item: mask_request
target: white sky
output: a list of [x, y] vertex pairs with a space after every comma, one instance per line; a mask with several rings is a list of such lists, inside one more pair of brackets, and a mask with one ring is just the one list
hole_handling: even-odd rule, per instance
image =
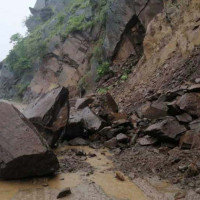
[[24, 35], [26, 32], [26, 27], [24, 27], [23, 22], [26, 18], [26, 16], [30, 16], [29, 7], [34, 7], [36, 0], [0, 0], [0, 61], [4, 59], [8, 53], [12, 46], [9, 42], [10, 40], [10, 36], [18, 32]]

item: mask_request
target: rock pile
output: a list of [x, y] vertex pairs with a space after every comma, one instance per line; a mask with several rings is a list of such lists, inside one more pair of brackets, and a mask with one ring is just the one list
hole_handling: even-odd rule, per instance
[[141, 136], [148, 135], [151, 137], [158, 139], [158, 141], [163, 142], [169, 142], [177, 144], [178, 143], [181, 148], [200, 148], [200, 84], [196, 84], [191, 86], [183, 86], [177, 90], [169, 91], [164, 94], [157, 94], [149, 98], [147, 102], [146, 102], [137, 109], [132, 117], [133, 124], [135, 129], [140, 129]]
[[118, 107], [112, 96], [108, 93], [103, 95], [92, 95], [81, 99], [77, 99], [75, 104], [71, 108], [70, 118], [68, 127], [67, 127], [64, 139], [68, 140], [70, 145], [89, 145], [95, 148], [98, 146], [97, 143], [105, 146], [109, 148], [114, 148], [118, 146], [127, 146], [129, 142], [132, 135], [132, 124], [130, 120], [128, 120], [128, 116], [124, 113], [118, 112]]

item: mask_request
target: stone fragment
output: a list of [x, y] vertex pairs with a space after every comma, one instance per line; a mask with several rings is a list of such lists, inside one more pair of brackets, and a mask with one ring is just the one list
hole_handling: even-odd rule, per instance
[[152, 119], [156, 119], [167, 116], [167, 114], [168, 108], [166, 103], [160, 102], [156, 102], [152, 103], [148, 103], [142, 106], [141, 111], [143, 113], [141, 113], [144, 118]]
[[75, 106], [76, 109], [84, 109], [84, 108], [89, 106], [94, 100], [93, 98], [87, 97], [85, 98], [77, 99]]
[[179, 122], [181, 122], [188, 123], [192, 121], [192, 117], [188, 114], [186, 113], [182, 113], [184, 114], [178, 115], [176, 117]]
[[117, 135], [116, 138], [118, 142], [123, 143], [128, 143], [129, 139], [130, 138], [125, 135], [126, 134], [121, 133]]
[[125, 181], [125, 177], [124, 176], [121, 172], [117, 171], [116, 174], [116, 178], [121, 181]]
[[104, 146], [110, 149], [112, 149], [116, 147], [117, 147], [117, 139], [115, 138], [113, 138], [109, 140], [105, 142], [104, 141]]
[[200, 93], [187, 93], [181, 97], [177, 102], [177, 104], [180, 108], [181, 109], [185, 111], [191, 115], [192, 115], [200, 117]]
[[85, 146], [89, 145], [89, 141], [86, 140], [82, 138], [76, 138], [74, 139], [69, 141], [68, 144], [72, 146]]
[[138, 139], [137, 142], [142, 146], [148, 146], [153, 145], [159, 141], [155, 138], [149, 136], [145, 136], [143, 137]]
[[187, 130], [185, 127], [185, 126], [179, 124], [177, 120], [173, 117], [167, 117], [167, 118], [162, 120], [162, 121], [149, 126], [144, 132], [149, 135], [155, 137], [159, 138], [160, 139], [167, 139], [176, 141], [179, 140], [180, 136]]
[[59, 195], [58, 193], [57, 199], [63, 198], [71, 194], [71, 189], [68, 187], [59, 192]]
[[179, 143], [179, 147], [182, 148], [187, 149], [196, 148], [200, 148], [200, 131], [198, 130], [191, 130], [187, 131], [183, 136], [181, 136]]

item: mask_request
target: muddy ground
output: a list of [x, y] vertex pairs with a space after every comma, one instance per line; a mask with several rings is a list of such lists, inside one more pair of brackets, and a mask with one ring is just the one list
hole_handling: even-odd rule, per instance
[[[168, 166], [166, 161], [173, 159], [165, 154], [159, 154], [156, 149], [151, 147], [143, 148], [134, 147], [123, 151], [115, 150], [114, 152], [110, 152], [106, 149], [93, 149], [89, 147], [72, 147], [63, 145], [55, 151], [59, 159], [61, 167], [60, 171], [55, 176], [29, 179], [17, 181], [0, 181], [0, 199], [5, 200], [55, 200], [58, 194], [63, 188], [70, 187], [73, 194], [63, 198], [63, 200], [146, 200], [174, 200], [177, 193], [181, 194], [185, 191], [184, 188], [187, 188], [188, 194], [185, 194], [186, 197], [181, 199], [195, 200], [199, 199], [200, 196], [193, 192], [189, 191], [189, 186], [178, 184], [173, 184], [168, 180], [179, 177], [175, 170], [178, 165], [178, 163]], [[125, 179], [123, 182], [116, 177], [116, 173], [120, 172]], [[186, 163], [190, 161], [189, 154], [185, 154]], [[192, 178], [187, 180], [194, 182]], [[185, 160], [183, 160], [178, 162], [180, 164]], [[196, 182], [199, 177], [195, 177]], [[159, 176], [163, 178], [158, 179]]]

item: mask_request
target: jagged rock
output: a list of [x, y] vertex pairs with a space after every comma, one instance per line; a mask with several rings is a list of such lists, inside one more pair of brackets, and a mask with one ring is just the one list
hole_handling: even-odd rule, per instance
[[104, 146], [110, 149], [112, 149], [116, 147], [117, 145], [117, 141], [116, 137], [115, 137], [111, 139], [105, 142], [104, 141]]
[[85, 146], [89, 145], [89, 141], [86, 140], [82, 138], [76, 138], [74, 139], [69, 141], [68, 144], [72, 146]]
[[75, 106], [76, 109], [84, 109], [84, 108], [89, 106], [89, 105], [95, 100], [89, 97], [87, 98], [85, 98], [77, 99]]
[[102, 136], [106, 136], [107, 133], [111, 131], [112, 127], [110, 126], [106, 127], [105, 127], [99, 131], [99, 134]]
[[128, 126], [132, 126], [131, 122], [129, 120], [123, 119], [119, 119], [121, 120], [114, 121], [112, 125], [114, 129], [115, 128], [122, 126], [126, 126], [124, 127]]
[[167, 116], [168, 108], [166, 103], [160, 102], [155, 102], [153, 103], [148, 103], [143, 106], [142, 105], [141, 111], [141, 115], [146, 118], [151, 119], [156, 119]]
[[189, 92], [200, 92], [200, 84], [197, 84], [190, 86], [188, 89]]
[[182, 113], [182, 112], [178, 106], [177, 107], [176, 101], [172, 101], [174, 102], [171, 102], [167, 104], [168, 108], [168, 114], [173, 116], [177, 115], [181, 115]]
[[[68, 120], [69, 116], [69, 112], [68, 105], [69, 105], [68, 98], [68, 91], [66, 88], [62, 87], [58, 87], [43, 95], [42, 95], [32, 103], [28, 106], [24, 112], [25, 116], [33, 123], [37, 126], [38, 125], [45, 126], [43, 127], [48, 127], [56, 131], [65, 126]], [[58, 121], [60, 118], [62, 122], [61, 125], [57, 126], [56, 120], [55, 120], [58, 116]], [[66, 108], [66, 115], [64, 116], [60, 116], [59, 118], [60, 111], [63, 112]]]
[[42, 139], [37, 131], [33, 125], [15, 108], [11, 105], [0, 101], [0, 138], [1, 136], [0, 145], [0, 177], [6, 179], [17, 179], [26, 177], [47, 175], [55, 172], [59, 167], [58, 161], [56, 157], [53, 152], [49, 149], [48, 145]]
[[180, 108], [181, 109], [192, 115], [194, 115], [200, 117], [200, 94], [198, 93], [187, 93], [183, 95], [177, 102], [177, 104]]
[[186, 130], [185, 126], [179, 124], [177, 120], [173, 117], [167, 117], [166, 119], [162, 120], [162, 121], [149, 126], [144, 132], [149, 135], [155, 137], [159, 138], [160, 139], [166, 139], [173, 140], [177, 141], [180, 137], [187, 129]]
[[184, 114], [178, 115], [176, 117], [179, 122], [183, 122], [188, 123], [192, 121], [192, 117], [188, 114], [186, 113], [182, 113]]
[[191, 130], [187, 131], [183, 136], [181, 136], [179, 144], [180, 149], [181, 148], [187, 149], [196, 148], [200, 148], [200, 131], [198, 130]]
[[189, 126], [191, 130], [200, 130], [200, 118], [195, 120], [191, 122], [190, 122]]
[[113, 114], [118, 112], [118, 107], [115, 101], [112, 96], [108, 93], [101, 95], [97, 95], [95, 98], [94, 102], [90, 105], [90, 107], [94, 113], [102, 118], [107, 121], [109, 121], [113, 119], [114, 118]]
[[159, 141], [155, 138], [149, 136], [145, 136], [143, 137], [138, 139], [137, 142], [142, 146], [147, 146], [152, 145], [158, 142]]
[[44, 137], [48, 142], [51, 146], [54, 146], [60, 136], [62, 131], [64, 130], [68, 123], [69, 117], [69, 113], [70, 107], [69, 109], [68, 93], [68, 89], [63, 87], [58, 87], [45, 94], [42, 95], [32, 103], [28, 106], [24, 112], [25, 116], [40, 130], [44, 129], [43, 134]]
[[89, 107], [84, 108], [81, 112], [81, 116], [84, 124], [84, 128], [87, 130], [92, 131], [98, 131], [102, 128], [104, 127], [105, 123], [102, 119], [92, 112]]
[[118, 142], [123, 143], [128, 143], [129, 139], [130, 138], [125, 135], [126, 134], [121, 133], [117, 135], [116, 138]]

